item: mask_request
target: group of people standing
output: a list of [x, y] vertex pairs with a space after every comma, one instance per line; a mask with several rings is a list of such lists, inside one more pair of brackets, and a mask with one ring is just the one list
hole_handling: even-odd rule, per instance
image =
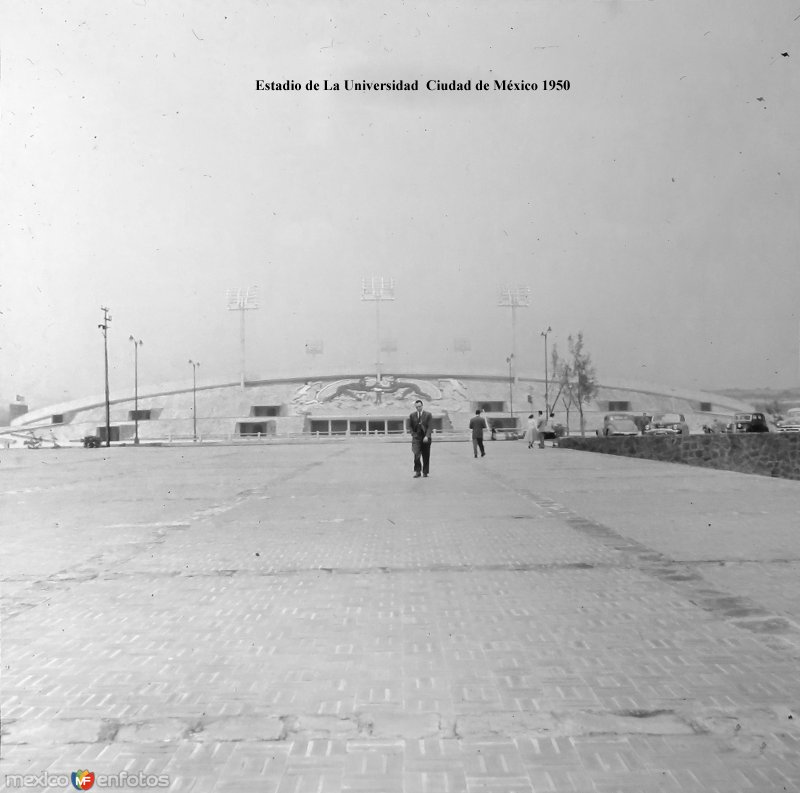
[[554, 429], [552, 425], [552, 420], [555, 414], [551, 412], [548, 417], [543, 411], [539, 410], [538, 415], [530, 414], [527, 421], [527, 426], [525, 438], [528, 444], [528, 449], [533, 449], [536, 442], [538, 442], [538, 448], [545, 448], [544, 441], [546, 436], [551, 433], [554, 438]]

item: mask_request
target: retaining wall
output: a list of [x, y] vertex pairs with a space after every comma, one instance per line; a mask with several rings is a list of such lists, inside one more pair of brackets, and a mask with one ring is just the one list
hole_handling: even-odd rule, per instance
[[559, 439], [559, 447], [669, 462], [791, 479], [800, 479], [800, 434], [754, 433], [735, 434], [702, 434], [683, 436], [573, 437]]

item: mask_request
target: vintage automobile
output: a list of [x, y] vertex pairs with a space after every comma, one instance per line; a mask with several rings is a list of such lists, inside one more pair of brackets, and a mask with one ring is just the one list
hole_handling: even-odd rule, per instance
[[728, 425], [728, 431], [736, 433], [751, 432], [770, 432], [765, 415], [759, 412], [753, 412], [751, 413], [738, 413], [734, 415], [733, 422]]
[[597, 435], [605, 437], [614, 436], [629, 436], [638, 435], [640, 431], [631, 414], [618, 413], [614, 414], [607, 414], [604, 418], [603, 427], [597, 431]]
[[662, 413], [654, 415], [645, 430], [645, 435], [689, 435], [689, 427], [686, 421], [684, 414], [674, 413]]
[[779, 433], [800, 433], [800, 415], [791, 416], [776, 422], [776, 431]]

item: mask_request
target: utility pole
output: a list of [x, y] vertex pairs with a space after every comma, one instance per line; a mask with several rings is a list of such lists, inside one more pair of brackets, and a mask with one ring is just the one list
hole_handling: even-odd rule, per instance
[[107, 334], [109, 324], [112, 318], [107, 307], [101, 306], [101, 310], [104, 314], [103, 323], [98, 325], [98, 328], [102, 330], [104, 342], [105, 399], [106, 438], [106, 447], [110, 447], [110, 399], [109, 386], [108, 363]]
[[193, 369], [193, 442], [197, 442], [197, 422], [196, 399], [196, 370], [201, 364], [190, 359], [189, 362]]
[[381, 381], [381, 352], [380, 325], [380, 303], [385, 300], [395, 300], [395, 284], [394, 279], [387, 280], [381, 277], [372, 276], [369, 284], [366, 279], [362, 279], [362, 301], [374, 301], [376, 305], [376, 373], [378, 385]]
[[128, 339], [134, 344], [135, 370], [135, 407], [134, 411], [135, 431], [134, 445], [138, 445], [139, 441], [138, 424], [139, 420], [138, 399], [138, 349], [143, 344], [142, 340], [136, 338], [131, 334]]
[[240, 387], [244, 390], [246, 377], [245, 372], [245, 311], [258, 309], [258, 286], [251, 286], [244, 289], [229, 289], [227, 293], [227, 307], [229, 311], [240, 311], [240, 336], [241, 358]]
[[544, 339], [545, 367], [545, 394], [546, 412], [548, 419], [550, 414], [548, 383], [548, 359], [547, 340], [548, 334], [553, 330], [549, 325], [546, 330], [541, 332], [540, 334]]
[[512, 334], [512, 353], [513, 379], [516, 384], [517, 381], [516, 365], [514, 362], [516, 358], [517, 349], [516, 342], [516, 309], [519, 307], [529, 307], [531, 289], [527, 286], [515, 286], [511, 287], [502, 287], [497, 305], [501, 307], [509, 307], [511, 310]]
[[514, 355], [513, 353], [505, 359], [509, 367], [509, 396], [510, 416], [513, 422], [514, 417], [513, 406], [513, 369]]

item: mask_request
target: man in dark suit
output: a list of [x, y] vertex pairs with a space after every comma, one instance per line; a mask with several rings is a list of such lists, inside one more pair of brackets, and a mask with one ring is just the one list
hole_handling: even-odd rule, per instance
[[481, 414], [481, 410], [475, 410], [475, 416], [470, 420], [469, 425], [472, 435], [472, 441], [474, 456], [476, 459], [478, 456], [478, 451], [480, 449], [481, 457], [485, 456], [483, 440], [483, 433], [486, 423], [485, 419]]
[[430, 456], [431, 438], [433, 427], [433, 418], [430, 412], [423, 410], [423, 401], [418, 399], [415, 403], [415, 411], [409, 415], [409, 427], [412, 439], [412, 451], [414, 455], [414, 477], [428, 477]]

